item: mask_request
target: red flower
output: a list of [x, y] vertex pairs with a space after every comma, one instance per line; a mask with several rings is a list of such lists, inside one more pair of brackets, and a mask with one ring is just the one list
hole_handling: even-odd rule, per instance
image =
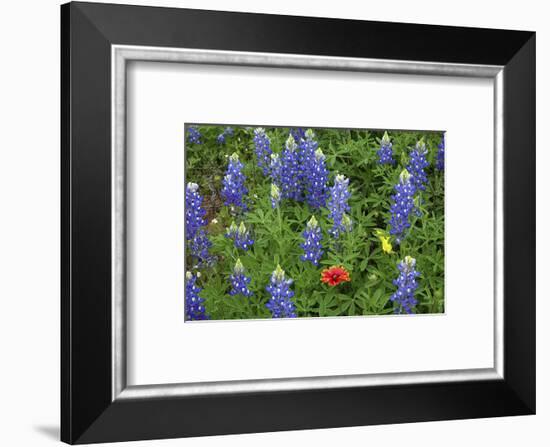
[[330, 286], [334, 286], [339, 284], [342, 282], [347, 282], [351, 280], [348, 271], [344, 267], [340, 266], [333, 266], [327, 269], [326, 269], [321, 272], [321, 282], [328, 284]]

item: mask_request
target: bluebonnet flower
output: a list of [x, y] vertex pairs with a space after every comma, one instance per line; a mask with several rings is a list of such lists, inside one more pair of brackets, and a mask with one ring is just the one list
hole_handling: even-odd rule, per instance
[[306, 228], [303, 233], [305, 241], [299, 246], [304, 250], [304, 254], [299, 258], [303, 261], [308, 261], [317, 267], [323, 254], [323, 248], [321, 244], [322, 238], [322, 233], [317, 221], [313, 215], [307, 223]]
[[256, 128], [254, 131], [254, 135], [253, 140], [255, 147], [255, 151], [257, 158], [257, 164], [263, 171], [264, 175], [267, 175], [269, 172], [270, 161], [270, 157], [272, 153], [270, 146], [270, 140], [269, 136], [265, 133], [265, 129], [261, 128]]
[[385, 132], [381, 140], [380, 144], [380, 148], [377, 153], [379, 158], [378, 163], [381, 164], [388, 164], [395, 165], [395, 161], [393, 158], [392, 144], [390, 140], [389, 136], [387, 132]]
[[210, 265], [214, 262], [215, 258], [209, 254], [209, 250], [213, 243], [209, 240], [205, 230], [201, 228], [190, 241], [190, 249], [192, 257], [196, 259], [198, 267], [205, 265]]
[[281, 198], [280, 190], [278, 186], [274, 183], [272, 183], [271, 186], [271, 194], [270, 192], [271, 200], [271, 204], [273, 209], [274, 209], [279, 205]]
[[203, 304], [205, 300], [198, 295], [202, 289], [196, 285], [197, 278], [200, 276], [200, 272], [194, 275], [190, 272], [186, 272], [185, 293], [185, 316], [186, 320], [205, 320], [209, 318], [205, 313], [205, 308]]
[[235, 247], [246, 251], [253, 245], [254, 241], [250, 234], [250, 232], [242, 221], [238, 227], [234, 222], [233, 222], [227, 231], [225, 236], [228, 238], [233, 239]]
[[253, 293], [249, 290], [248, 286], [251, 280], [252, 279], [244, 274], [245, 270], [244, 267], [239, 258], [234, 267], [233, 273], [230, 275], [231, 289], [229, 293], [232, 296], [240, 294], [246, 297], [253, 296]]
[[199, 187], [197, 183], [188, 182], [185, 193], [185, 224], [186, 239], [188, 240], [193, 239], [198, 230], [206, 224], [204, 217], [206, 212], [202, 207], [203, 199], [199, 192]]
[[346, 219], [346, 225], [344, 225], [343, 218], [345, 214], [350, 211], [350, 207], [348, 204], [348, 200], [350, 196], [350, 193], [348, 189], [349, 181], [345, 176], [340, 174], [336, 176], [334, 186], [330, 188], [330, 193], [328, 205], [329, 212], [329, 218], [333, 220], [333, 225], [329, 232], [335, 238], [339, 237], [340, 232], [346, 232], [351, 226], [351, 219]]
[[414, 186], [419, 190], [425, 190], [425, 184], [428, 180], [426, 174], [424, 170], [430, 164], [426, 159], [427, 150], [424, 142], [421, 138], [421, 140], [417, 142], [415, 147], [410, 153], [410, 160], [407, 166], [407, 170], [411, 176], [411, 180]]
[[301, 167], [302, 173], [302, 180], [304, 181], [308, 174], [310, 169], [310, 166], [314, 159], [314, 154], [318, 147], [318, 143], [314, 140], [315, 136], [313, 130], [309, 129], [305, 132], [305, 136], [300, 140], [299, 145], [299, 162]]
[[245, 185], [246, 178], [242, 171], [243, 169], [243, 163], [239, 161], [239, 156], [234, 152], [229, 158], [229, 162], [223, 182], [222, 195], [225, 200], [225, 205], [240, 208], [246, 211], [247, 207], [244, 202], [244, 198], [248, 191]]
[[201, 138], [202, 136], [200, 132], [196, 127], [190, 126], [187, 130], [187, 139], [188, 143], [197, 144], [202, 144]]
[[282, 153], [282, 161], [281, 183], [282, 197], [297, 200], [301, 200], [302, 194], [300, 180], [300, 173], [299, 156], [296, 143], [291, 134], [286, 141], [285, 148]]
[[238, 231], [238, 227], [235, 223], [234, 220], [226, 231], [225, 236], [225, 237], [234, 240]]
[[280, 188], [282, 183], [282, 164], [278, 153], [273, 153], [270, 157], [270, 168], [269, 166], [271, 180], [275, 184]]
[[417, 280], [416, 278], [421, 274], [415, 270], [416, 260], [410, 256], [406, 256], [402, 261], [398, 263], [398, 268], [400, 273], [397, 279], [392, 282], [397, 287], [397, 291], [389, 298], [396, 306], [394, 310], [395, 313], [405, 313], [409, 314], [413, 313], [413, 309], [417, 302], [414, 294], [418, 286]]
[[321, 149], [317, 149], [315, 152], [313, 157], [309, 164], [309, 167], [305, 178], [306, 200], [309, 206], [316, 208], [324, 207], [326, 205], [328, 189], [327, 187], [328, 179], [328, 171], [326, 167], [326, 159]]
[[443, 171], [444, 170], [445, 148], [445, 137], [443, 133], [440, 143], [438, 145], [438, 149], [436, 163], [436, 167], [439, 171]]
[[236, 247], [242, 249], [246, 251], [253, 245], [254, 241], [250, 234], [250, 231], [246, 227], [244, 223], [245, 222], [241, 222], [236, 233], [234, 241]]
[[217, 141], [219, 145], [225, 144], [226, 140], [226, 136], [232, 136], [234, 131], [233, 132], [233, 128], [229, 127], [226, 127], [222, 133], [217, 136]]
[[393, 202], [390, 208], [391, 217], [389, 222], [391, 227], [390, 234], [396, 236], [396, 241], [399, 245], [402, 239], [405, 235], [405, 232], [411, 225], [409, 221], [410, 215], [415, 209], [414, 196], [416, 189], [412, 181], [412, 177], [406, 169], [401, 172], [399, 182], [394, 186], [395, 194], [391, 196]]
[[305, 138], [305, 132], [303, 128], [292, 128], [291, 130], [290, 128], [290, 133], [293, 137], [296, 143], [299, 144], [301, 140]]
[[316, 155], [318, 144], [315, 140], [315, 135], [310, 128], [305, 133], [304, 138], [300, 141], [298, 155], [298, 161], [300, 168], [300, 183], [302, 184], [303, 190], [306, 196], [306, 200], [311, 207], [317, 208], [326, 204], [326, 185], [328, 178], [328, 172], [325, 165], [325, 158], [322, 151]]
[[199, 266], [210, 263], [213, 259], [209, 253], [209, 249], [212, 244], [208, 238], [204, 227], [206, 223], [204, 216], [206, 212], [202, 207], [203, 198], [198, 191], [198, 184], [189, 182], [186, 188], [185, 201], [185, 217], [186, 221], [185, 230], [185, 235], [190, 246], [191, 256], [196, 259]]
[[273, 271], [270, 282], [266, 289], [271, 296], [266, 306], [271, 312], [273, 318], [296, 318], [295, 305], [292, 299], [295, 293], [289, 288], [293, 281], [285, 278], [285, 273], [278, 264], [277, 268]]

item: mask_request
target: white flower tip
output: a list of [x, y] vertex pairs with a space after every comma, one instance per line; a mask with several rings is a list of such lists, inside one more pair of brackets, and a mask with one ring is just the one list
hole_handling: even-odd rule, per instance
[[245, 222], [241, 222], [238, 228], [238, 230], [239, 234], [244, 235], [247, 231], [247, 229], [244, 223]]
[[411, 177], [410, 173], [406, 170], [408, 169], [403, 169], [403, 170], [400, 174], [400, 179], [401, 183], [408, 183]]
[[348, 180], [344, 175], [340, 174], [337, 174], [335, 178], [335, 183], [339, 183], [342, 184], [347, 182]]
[[283, 280], [285, 276], [285, 272], [284, 271], [281, 267], [280, 264], [277, 264], [277, 266], [273, 273], [274, 276], [277, 281], [281, 281]]
[[307, 226], [314, 228], [318, 226], [318, 222], [314, 215], [313, 215], [307, 223]]
[[271, 186], [271, 196], [274, 200], [278, 200], [280, 197], [280, 190], [278, 186], [276, 184], [272, 183]]
[[411, 257], [407, 255], [404, 259], [403, 261], [409, 270], [413, 269], [414, 268], [416, 263], [416, 259]]
[[427, 152], [426, 145], [423, 138], [421, 138], [416, 144], [416, 149], [420, 151], [421, 152]]
[[234, 269], [235, 273], [243, 273], [244, 271], [244, 267], [240, 259], [241, 258], [238, 258], [235, 264], [235, 265]]
[[235, 233], [237, 230], [237, 224], [236, 226], [235, 222], [232, 222], [228, 229], [227, 228], [227, 233], [230, 234]]
[[295, 150], [297, 146], [293, 136], [290, 133], [286, 141], [285, 145], [288, 150]]

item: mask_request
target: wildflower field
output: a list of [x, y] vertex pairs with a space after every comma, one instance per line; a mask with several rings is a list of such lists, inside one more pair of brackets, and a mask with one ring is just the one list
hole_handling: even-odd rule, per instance
[[444, 309], [444, 137], [443, 132], [339, 129], [187, 125], [185, 129], [185, 235], [186, 241], [185, 320], [211, 320], [442, 313]]

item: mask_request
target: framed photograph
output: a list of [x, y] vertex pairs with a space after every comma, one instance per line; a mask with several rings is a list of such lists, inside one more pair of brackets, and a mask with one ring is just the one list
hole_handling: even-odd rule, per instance
[[62, 96], [61, 197], [62, 201], [61, 438], [71, 444], [532, 414], [535, 410], [535, 32], [514, 31], [75, 2], [61, 6]]

